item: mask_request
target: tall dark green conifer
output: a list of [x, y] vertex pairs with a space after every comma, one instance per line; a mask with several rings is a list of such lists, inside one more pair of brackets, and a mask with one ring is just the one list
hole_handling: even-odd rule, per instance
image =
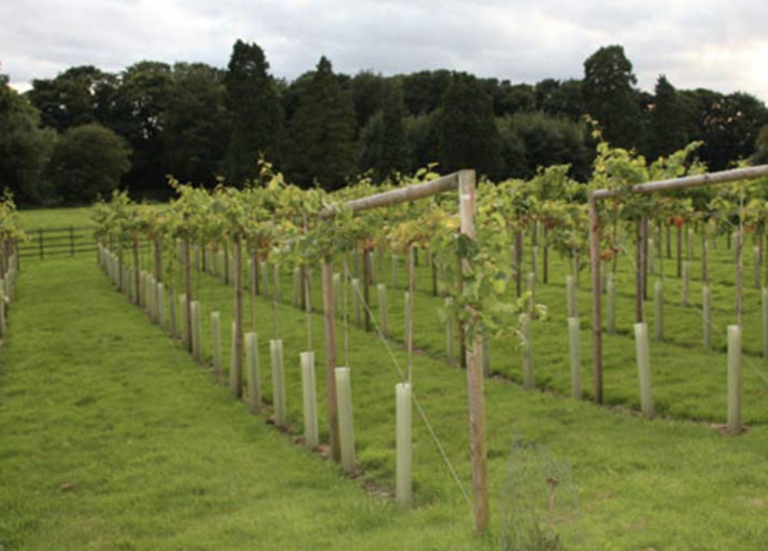
[[376, 179], [382, 180], [396, 171], [403, 171], [408, 169], [408, 149], [405, 137], [405, 130], [403, 120], [405, 111], [401, 84], [397, 81], [387, 81], [383, 92], [382, 109], [378, 111], [369, 119], [368, 123], [361, 133], [361, 167], [365, 170], [373, 169]]
[[655, 88], [655, 97], [654, 108], [651, 114], [651, 126], [649, 138], [649, 152], [652, 158], [669, 155], [685, 146], [688, 140], [687, 132], [685, 128], [684, 113], [678, 101], [677, 91], [664, 75], [660, 75]]
[[583, 83], [583, 94], [588, 113], [599, 122], [607, 139], [617, 147], [631, 148], [639, 146], [640, 112], [636, 95], [633, 87], [636, 83], [636, 78], [633, 72], [632, 64], [625, 55], [623, 47], [619, 45], [601, 47], [584, 62], [585, 77]]
[[355, 166], [355, 150], [354, 145], [355, 113], [351, 95], [342, 88], [332, 69], [331, 61], [322, 57], [311, 80], [302, 93], [299, 99], [299, 106], [291, 122], [291, 143], [292, 149], [289, 174], [293, 182], [302, 185], [308, 185], [316, 180], [324, 189], [332, 190], [343, 186], [345, 179], [353, 173]]
[[280, 103], [273, 78], [268, 72], [269, 66], [262, 49], [255, 43], [248, 44], [238, 39], [234, 46], [224, 83], [226, 88], [228, 109], [232, 118], [232, 131], [227, 152], [226, 171], [230, 182], [238, 184], [257, 175], [259, 155], [263, 155], [272, 162], [280, 162], [280, 144], [282, 129], [282, 115]]
[[500, 139], [495, 121], [492, 100], [486, 93], [477, 78], [466, 73], [454, 74], [451, 84], [443, 95], [438, 131], [440, 171], [446, 173], [465, 168], [475, 169], [478, 173], [494, 178], [498, 177], [501, 171]]

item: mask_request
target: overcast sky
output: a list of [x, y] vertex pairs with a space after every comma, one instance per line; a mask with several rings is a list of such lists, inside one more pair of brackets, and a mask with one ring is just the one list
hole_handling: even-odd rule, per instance
[[531, 83], [546, 78], [582, 78], [584, 60], [602, 45], [621, 43], [633, 64], [641, 87], [651, 91], [658, 75], [664, 73], [677, 88], [707, 87], [726, 92], [744, 90], [768, 101], [768, 0], [658, 0], [605, 2], [594, 0], [487, 1], [419, 0], [326, 0], [0, 0], [0, 72], [9, 74], [14, 85], [21, 88], [33, 78], [49, 78], [71, 66], [90, 64], [114, 72], [139, 60], [200, 61], [223, 67], [227, 64], [233, 43], [238, 37], [262, 45], [275, 75], [293, 78], [314, 67], [322, 53], [329, 57], [338, 71], [352, 73], [368, 68], [388, 75], [425, 69], [447, 68]]

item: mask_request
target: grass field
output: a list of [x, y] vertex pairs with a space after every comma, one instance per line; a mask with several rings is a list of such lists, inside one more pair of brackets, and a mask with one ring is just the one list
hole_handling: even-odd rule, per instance
[[22, 226], [26, 229], [51, 228], [57, 228], [73, 226], [85, 226], [90, 224], [90, 207], [73, 207], [71, 208], [47, 209], [31, 209], [19, 211], [19, 215]]
[[[553, 263], [550, 285], [540, 285], [536, 296], [549, 307], [549, 318], [534, 325], [537, 383], [553, 392], [524, 392], [518, 385], [521, 358], [513, 342], [491, 342], [492, 369], [505, 377], [486, 379], [489, 463], [494, 521], [491, 538], [477, 541], [471, 534], [470, 511], [421, 421], [414, 422], [415, 511], [399, 511], [387, 496], [394, 487], [394, 385], [400, 378], [383, 342], [352, 326], [349, 347], [360, 477], [350, 481], [335, 467], [266, 424], [269, 412], [254, 418], [182, 350], [111, 287], [89, 256], [74, 259], [29, 261], [20, 279], [9, 338], [4, 345], [0, 398], [0, 540], [6, 548], [41, 549], [121, 548], [126, 549], [253, 548], [262, 549], [501, 549], [504, 530], [499, 520], [509, 494], [510, 445], [516, 441], [538, 444], [559, 461], [569, 463], [581, 514], [557, 525], [566, 549], [613, 550], [765, 549], [768, 544], [768, 477], [763, 466], [767, 444], [764, 363], [760, 358], [757, 292], [748, 291], [745, 331], [745, 417], [751, 429], [739, 438], [722, 437], [699, 419], [722, 422], [725, 411], [725, 356], [721, 348], [707, 352], [698, 345], [701, 325], [695, 309], [679, 307], [678, 281], [666, 279], [667, 342], [651, 345], [657, 409], [667, 417], [651, 421], [617, 410], [569, 399], [563, 262]], [[465, 373], [444, 363], [445, 334], [435, 315], [443, 299], [430, 296], [428, 270], [419, 270], [416, 323], [415, 391], [464, 486], [470, 488]], [[631, 264], [622, 260], [619, 334], [606, 339], [606, 401], [627, 408], [638, 408], [632, 325]], [[279, 305], [285, 351], [289, 418], [294, 434], [302, 431], [298, 353], [306, 347], [304, 316], [287, 304]], [[732, 263], [722, 246], [712, 265], [716, 328], [733, 322]], [[224, 328], [232, 317], [232, 288], [205, 274], [195, 276], [196, 293], [204, 306], [204, 336], [208, 339], [208, 311], [220, 309]], [[269, 301], [256, 299], [261, 366], [268, 366], [268, 338], [274, 333]], [[393, 359], [402, 366], [402, 296], [393, 292], [389, 296]], [[325, 424], [321, 317], [314, 313], [321, 429]], [[580, 296], [585, 387], [589, 387], [588, 294]], [[269, 367], [261, 367], [262, 386], [270, 399]], [[290, 275], [282, 281], [282, 297], [290, 299]], [[388, 258], [377, 277], [389, 283]]]

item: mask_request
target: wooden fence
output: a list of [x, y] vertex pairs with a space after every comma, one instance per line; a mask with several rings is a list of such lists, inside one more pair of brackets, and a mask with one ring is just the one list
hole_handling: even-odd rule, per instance
[[70, 227], [29, 229], [25, 230], [29, 239], [25, 242], [18, 244], [19, 258], [40, 258], [87, 253], [95, 253], [97, 248], [93, 233], [94, 229], [90, 226], [68, 226]]

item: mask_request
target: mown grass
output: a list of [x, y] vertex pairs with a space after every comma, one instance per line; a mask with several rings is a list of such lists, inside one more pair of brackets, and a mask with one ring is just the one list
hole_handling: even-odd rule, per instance
[[25, 229], [54, 228], [60, 228], [72, 226], [80, 227], [91, 224], [90, 215], [91, 211], [91, 207], [71, 207], [69, 208], [43, 209], [28, 209], [19, 211], [19, 217], [21, 223]]
[[412, 514], [400, 511], [388, 501], [368, 496], [357, 484], [339, 475], [339, 469], [303, 450], [229, 398], [229, 393], [194, 363], [185, 352], [113, 290], [89, 257], [75, 260], [47, 260], [29, 264], [21, 277], [12, 311], [11, 336], [4, 342], [0, 400], [0, 538], [3, 549], [328, 549], [384, 549], [394, 540], [411, 549], [467, 549], [474, 543], [465, 509], [451, 500], [442, 508], [424, 508]]
[[[704, 424], [684, 420], [688, 417], [718, 420], [724, 416], [725, 362], [723, 351], [702, 351], [697, 345], [691, 308], [676, 308], [674, 290], [667, 293], [668, 344], [653, 344], [654, 382], [660, 411], [682, 420], [647, 420], [557, 396], [568, 391], [567, 340], [564, 328], [564, 265], [553, 265], [550, 284], [536, 291], [551, 313], [536, 328], [537, 382], [556, 393], [526, 392], [506, 380], [486, 380], [489, 463], [494, 513], [493, 536], [483, 543], [472, 538], [469, 511], [421, 422], [414, 425], [416, 511], [402, 512], [363, 491], [369, 484], [386, 493], [394, 487], [394, 388], [398, 374], [381, 340], [352, 326], [348, 364], [352, 367], [360, 479], [350, 482], [324, 460], [293, 445], [262, 422], [269, 414], [254, 419], [157, 328], [109, 287], [87, 260], [30, 262], [19, 286], [20, 299], [13, 312], [13, 332], [3, 359], [0, 460], [3, 494], [0, 538], [7, 546], [29, 548], [164, 548], [429, 549], [498, 548], [501, 529], [498, 512], [504, 495], [510, 443], [517, 438], [547, 447], [558, 460], [570, 462], [582, 518], [558, 526], [568, 549], [764, 549], [768, 543], [768, 475], [762, 467], [766, 445], [760, 378], [745, 371], [745, 414], [755, 426], [739, 438], [724, 438]], [[442, 299], [429, 296], [429, 271], [419, 270], [416, 345], [428, 353], [416, 356], [415, 390], [466, 487], [470, 485], [464, 372], [443, 363], [444, 333], [435, 316]], [[637, 406], [634, 346], [631, 337], [632, 300], [628, 291], [619, 307], [620, 334], [606, 341], [606, 396], [611, 403]], [[292, 307], [280, 304], [281, 335], [285, 343], [289, 419], [296, 434], [301, 431], [298, 353], [306, 348], [304, 317]], [[195, 292], [204, 305], [205, 351], [210, 354], [208, 312], [220, 309], [224, 328], [232, 318], [232, 290], [208, 275], [195, 276]], [[269, 301], [257, 299], [262, 385], [269, 400], [268, 340], [274, 331]], [[491, 344], [493, 369], [517, 380], [520, 360], [513, 342]], [[320, 316], [314, 315], [321, 427], [325, 427], [323, 334]], [[402, 335], [402, 298], [389, 294], [391, 334]], [[721, 321], [732, 317], [727, 290], [717, 298], [716, 314]], [[98, 407], [87, 417], [74, 402], [96, 395]], [[731, 268], [722, 250], [715, 270], [723, 285]], [[588, 382], [589, 334], [584, 324], [584, 377]], [[585, 325], [589, 309], [584, 276], [580, 307]], [[624, 291], [631, 290], [630, 266], [623, 266]], [[290, 300], [290, 275], [282, 283], [282, 296]], [[393, 346], [394, 358], [404, 366], [403, 349]], [[76, 482], [74, 490], [58, 491], [60, 483]], [[192, 498], [186, 485], [206, 491]], [[273, 524], [280, 524], [279, 537], [266, 531]], [[46, 305], [33, 296], [53, 296]], [[382, 266], [378, 280], [390, 279]]]

